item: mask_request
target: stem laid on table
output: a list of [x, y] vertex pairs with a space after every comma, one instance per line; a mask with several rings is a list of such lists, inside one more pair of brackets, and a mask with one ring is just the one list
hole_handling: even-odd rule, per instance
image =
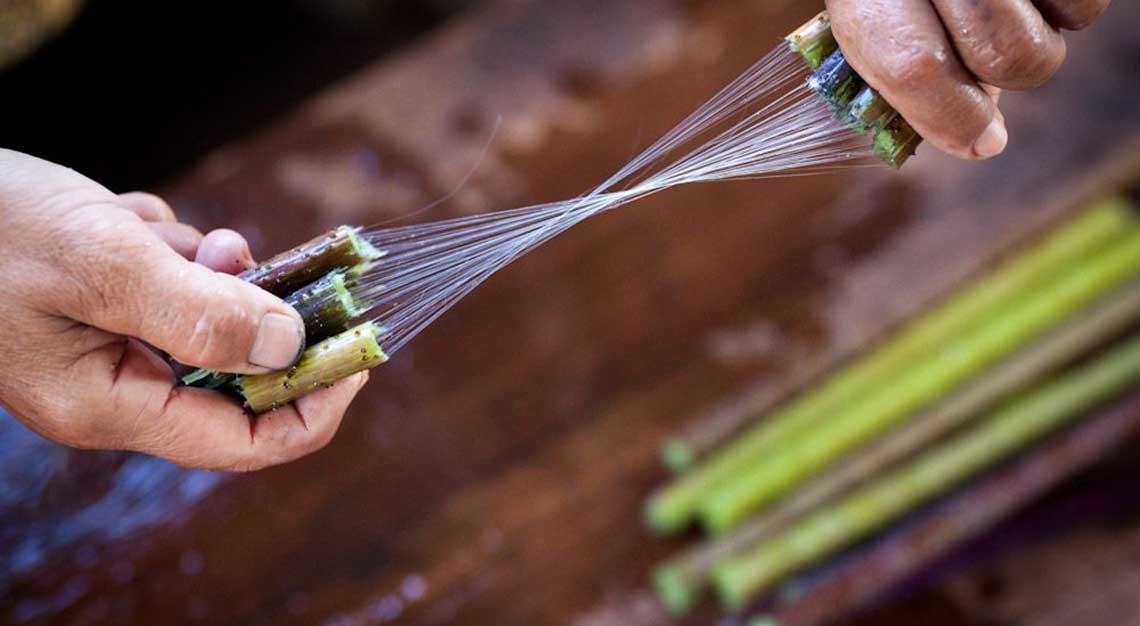
[[777, 593], [776, 608], [755, 623], [776, 626], [822, 626], [878, 598], [912, 574], [926, 568], [947, 553], [982, 533], [1064, 480], [1092, 464], [1140, 431], [1140, 393], [1134, 393], [1026, 453], [1019, 459], [976, 482], [971, 483], [949, 498], [921, 512], [919, 516], [819, 572], [788, 584], [790, 594]]
[[737, 609], [784, 577], [860, 539], [981, 470], [1010, 455], [1140, 381], [1140, 337], [1134, 337], [1108, 353], [1024, 395], [968, 431], [940, 445], [910, 463], [835, 503], [819, 510], [782, 533], [743, 554], [718, 563], [712, 577], [723, 603]]
[[260, 375], [238, 376], [236, 384], [249, 409], [256, 414], [277, 408], [322, 386], [329, 385], [348, 376], [384, 363], [388, 358], [377, 341], [381, 331], [380, 327], [370, 321], [322, 341], [306, 349], [295, 366], [284, 371]]
[[712, 489], [746, 470], [761, 459], [777, 450], [790, 438], [817, 425], [839, 409], [856, 401], [861, 396], [890, 382], [897, 373], [1024, 293], [1053, 278], [1085, 256], [1111, 245], [1136, 228], [1136, 218], [1126, 202], [1110, 200], [1066, 223], [1039, 243], [1000, 266], [995, 272], [982, 278], [917, 320], [867, 355], [854, 361], [818, 387], [802, 393], [772, 415], [712, 455], [706, 463], [679, 477], [651, 497], [645, 510], [649, 526], [658, 532], [674, 532], [683, 529], [693, 517], [698, 503]]
[[663, 603], [674, 612], [683, 612], [689, 609], [707, 585], [712, 568], [717, 561], [743, 551], [829, 501], [922, 449], [962, 425], [996, 402], [1078, 358], [1122, 332], [1140, 318], [1140, 286], [1139, 282], [1130, 285], [1097, 307], [985, 374], [966, 388], [924, 414], [915, 417], [902, 427], [871, 443], [790, 495], [771, 509], [752, 518], [728, 535], [708, 543], [697, 545], [658, 567], [655, 573], [655, 582]]
[[856, 345], [843, 347], [841, 354], [832, 358], [817, 358], [806, 361], [775, 385], [764, 383], [743, 393], [739, 393], [691, 418], [663, 444], [660, 454], [663, 465], [678, 475], [694, 467], [752, 423], [757, 415], [762, 415], [786, 402], [810, 383], [821, 379], [833, 366], [833, 362], [847, 360], [858, 353]]
[[348, 268], [380, 258], [385, 254], [359, 235], [360, 227], [341, 226], [302, 245], [277, 255], [259, 266], [242, 273], [239, 277], [279, 296], [285, 296], [319, 279], [329, 272], [338, 269]]
[[1075, 265], [998, 312], [987, 323], [954, 339], [952, 343], [896, 374], [889, 384], [852, 406], [838, 407], [833, 415], [815, 426], [811, 433], [803, 433], [725, 484], [714, 489], [698, 506], [700, 518], [709, 530], [720, 531], [733, 527], [746, 516], [778, 498], [865, 441], [890, 428], [943, 397], [1002, 358], [1019, 349], [1090, 304], [1140, 275], [1140, 231], [1134, 230], [1118, 244]]
[[1133, 230], [1121, 241], [1089, 259], [1082, 260], [996, 314], [990, 321], [958, 338], [900, 372], [887, 385], [849, 406], [839, 408], [831, 419], [821, 421], [811, 432], [785, 443], [780, 449], [752, 464], [750, 468], [718, 487], [698, 504], [700, 519], [708, 529], [719, 532], [731, 528], [751, 513], [783, 495], [860, 444], [890, 428], [943, 397], [996, 362], [1024, 346], [1080, 310], [1140, 276], [1140, 231]]
[[808, 368], [792, 372], [791, 379], [784, 381], [775, 388], [762, 387], [757, 390], [733, 397], [690, 419], [663, 444], [660, 454], [663, 465], [677, 474], [687, 471], [703, 460], [721, 444], [729, 440], [749, 423], [751, 417], [765, 412], [786, 401], [809, 381], [818, 379], [825, 372], [829, 364], [821, 360]]

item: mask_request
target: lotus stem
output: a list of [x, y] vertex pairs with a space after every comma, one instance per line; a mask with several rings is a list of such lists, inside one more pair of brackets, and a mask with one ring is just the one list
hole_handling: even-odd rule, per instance
[[832, 417], [819, 423], [807, 436], [800, 436], [753, 464], [751, 468], [718, 487], [699, 504], [700, 519], [710, 531], [719, 532], [729, 529], [753, 512], [785, 494], [862, 443], [892, 427], [944, 397], [965, 382], [1052, 329], [1076, 313], [1140, 275], [1140, 231], [1133, 229], [1123, 240], [1096, 255], [1078, 263], [1004, 309], [974, 331], [965, 333], [896, 375], [890, 384], [846, 407], [840, 407]]
[[809, 87], [820, 95], [835, 113], [836, 117], [860, 134], [873, 133], [873, 153], [893, 168], [899, 168], [912, 156], [922, 139], [918, 134], [877, 91], [867, 85], [848, 63], [832, 34], [829, 14], [825, 10], [794, 31], [785, 38], [791, 50], [800, 56], [813, 72], [808, 81]]
[[687, 471], [703, 460], [722, 444], [741, 431], [757, 414], [762, 414], [784, 402], [810, 381], [817, 379], [826, 372], [829, 363], [821, 361], [791, 373], [790, 378], [775, 388], [765, 386], [731, 398], [692, 418], [662, 446], [660, 457], [664, 466], [677, 474]]
[[861, 134], [883, 129], [897, 114], [894, 110], [878, 92], [868, 86], [864, 86], [852, 99], [849, 105], [843, 112], [843, 120], [851, 127]]
[[287, 370], [261, 375], [246, 375], [237, 378], [236, 385], [249, 410], [256, 414], [275, 409], [315, 390], [361, 371], [375, 367], [387, 361], [387, 357], [378, 342], [382, 328], [371, 322], [366, 322], [323, 341], [306, 349], [295, 366]]
[[315, 282], [298, 290], [284, 299], [286, 303], [296, 309], [304, 321], [307, 342], [315, 343], [348, 329], [366, 309], [358, 304], [350, 291], [355, 285], [360, 276], [371, 267], [371, 263], [364, 263], [347, 270], [334, 270]]
[[1071, 429], [1052, 437], [1043, 444], [1025, 453], [1021, 458], [974, 483], [970, 483], [952, 496], [923, 511], [915, 518], [824, 570], [788, 584], [789, 594], [777, 593], [776, 608], [752, 624], [777, 626], [822, 626], [881, 597], [912, 574], [925, 569], [946, 554], [981, 534], [1071, 476], [1083, 470], [1140, 432], [1140, 393], [1131, 393], [1128, 397], [1095, 414]]
[[277, 255], [259, 266], [242, 273], [239, 277], [279, 296], [283, 297], [320, 279], [332, 270], [348, 268], [375, 260], [383, 256], [384, 252], [371, 245], [360, 233], [360, 227], [341, 226], [295, 248]]
[[966, 432], [942, 444], [912, 462], [807, 517], [779, 535], [738, 556], [718, 563], [712, 577], [722, 601], [729, 607], [740, 608], [782, 578], [862, 538], [974, 474], [1021, 449], [1038, 438], [1076, 419], [1084, 412], [1112, 398], [1140, 380], [1140, 337], [1134, 337], [1106, 354], [1019, 398]]
[[[334, 270], [315, 282], [300, 289], [286, 297], [284, 301], [298, 311], [305, 325], [307, 344], [314, 344], [349, 329], [364, 311], [350, 292], [360, 277], [371, 267], [372, 263], [363, 263], [346, 270]], [[225, 387], [236, 379], [238, 375], [203, 369], [198, 369], [181, 378], [184, 385], [212, 389]]]
[[873, 141], [873, 153], [893, 168], [898, 169], [914, 154], [923, 139], [917, 132], [901, 115], [895, 113], [883, 127], [876, 129]]
[[818, 69], [823, 62], [838, 46], [831, 29], [829, 13], [825, 11], [820, 13], [788, 35], [785, 39], [792, 51], [799, 55], [812, 70]]
[[1134, 283], [1113, 296], [1106, 302], [1016, 355], [933, 409], [912, 419], [902, 427], [877, 440], [798, 490], [770, 510], [750, 519], [731, 533], [714, 541], [693, 547], [658, 568], [654, 580], [663, 604], [676, 614], [690, 609], [708, 583], [711, 571], [716, 562], [745, 550], [834, 498], [845, 493], [889, 467], [917, 453], [941, 437], [961, 426], [998, 401], [1071, 362], [1124, 331], [1140, 318], [1140, 283]]
[[842, 51], [836, 48], [815, 71], [808, 80], [808, 86], [825, 100], [841, 120], [849, 117], [846, 112], [854, 99], [865, 86], [863, 79], [857, 74], [847, 61]]
[[710, 457], [706, 463], [679, 477], [651, 497], [646, 508], [646, 519], [651, 528], [659, 532], [675, 532], [683, 529], [693, 518], [698, 504], [714, 487], [728, 482], [780, 448], [795, 435], [814, 428], [839, 410], [878, 388], [889, 384], [897, 374], [1017, 298], [1050, 280], [1083, 258], [1122, 239], [1127, 232], [1135, 232], [1136, 219], [1127, 203], [1114, 199], [1081, 214], [1042, 241], [917, 320], [865, 357], [856, 360], [817, 388], [800, 394], [768, 418]]

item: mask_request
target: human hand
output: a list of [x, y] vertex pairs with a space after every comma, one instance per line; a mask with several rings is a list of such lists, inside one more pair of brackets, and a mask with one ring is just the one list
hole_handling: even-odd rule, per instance
[[270, 413], [252, 418], [237, 402], [217, 392], [176, 386], [170, 366], [143, 341], [188, 365], [238, 373], [260, 373], [291, 366], [303, 347], [304, 328], [296, 311], [271, 294], [230, 275], [253, 265], [246, 242], [234, 231], [218, 230], [205, 235], [176, 221], [172, 209], [158, 197], [139, 193], [116, 195], [72, 170], [15, 152], [0, 150], [0, 280], [5, 292], [0, 302], [0, 403], [39, 434], [66, 445], [87, 448], [135, 450], [170, 459], [186, 467], [246, 471], [285, 462], [317, 450], [332, 438], [350, 401], [368, 378], [365, 371]]
[[1061, 29], [1078, 30], [1089, 25], [1106, 10], [1110, 0], [826, 0], [835, 36], [851, 66], [895, 108], [928, 141], [948, 153], [966, 159], [986, 159], [1002, 153], [1009, 138], [998, 102], [1001, 89], [1024, 90], [1042, 85], [1059, 69], [1067, 53]]

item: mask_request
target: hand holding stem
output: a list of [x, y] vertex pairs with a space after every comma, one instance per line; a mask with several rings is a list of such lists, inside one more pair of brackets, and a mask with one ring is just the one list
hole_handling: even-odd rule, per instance
[[1041, 86], [1061, 67], [1067, 51], [1061, 30], [1079, 30], [1093, 23], [1107, 8], [1110, 0], [826, 0], [834, 34], [852, 67], [873, 87], [927, 140], [949, 154], [968, 159], [986, 159], [1002, 153], [1008, 140], [1004, 117], [997, 106], [1001, 89], [1023, 90]]
[[205, 235], [177, 222], [167, 203], [146, 193], [116, 195], [74, 171], [15, 152], [0, 150], [0, 272], [8, 291], [0, 304], [0, 344], [6, 347], [6, 357], [0, 364], [0, 402], [33, 430], [63, 444], [88, 448], [135, 450], [165, 457], [185, 466], [245, 471], [285, 462], [317, 450], [332, 438], [348, 405], [367, 378], [364, 372], [253, 420], [237, 402], [215, 391], [177, 387], [168, 364], [147, 343], [190, 365], [251, 375], [289, 367], [304, 345], [303, 327], [297, 313], [275, 296], [229, 275], [253, 266], [245, 241], [233, 231], [218, 230]]

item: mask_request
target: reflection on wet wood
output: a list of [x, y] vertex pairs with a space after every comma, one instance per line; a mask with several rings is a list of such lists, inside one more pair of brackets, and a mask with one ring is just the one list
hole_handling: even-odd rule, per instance
[[[586, 223], [490, 280], [374, 375], [330, 448], [303, 462], [249, 476], [231, 477], [184, 471], [144, 457], [70, 452], [42, 443], [8, 420], [0, 431], [7, 452], [0, 464], [0, 622], [52, 623], [441, 624], [658, 624], [664, 618], [646, 590], [648, 567], [678, 546], [649, 538], [640, 528], [640, 500], [661, 478], [656, 447], [688, 417], [756, 383], [779, 385], [807, 362], [828, 363], [977, 269], [1009, 242], [1051, 220], [1101, 175], [1123, 136], [1140, 130], [1139, 91], [1128, 62], [1140, 54], [1129, 28], [1140, 10], [1121, 4], [1094, 36], [1071, 37], [1071, 63], [1056, 82], [1035, 96], [1008, 99], [1014, 149], [991, 165], [957, 164], [924, 150], [901, 175], [871, 169], [829, 176], [682, 188]], [[211, 156], [168, 190], [184, 217], [204, 228], [228, 225], [244, 231], [261, 254], [285, 248], [339, 222], [374, 223], [409, 213], [450, 192], [475, 165], [500, 115], [502, 125], [468, 185], [414, 219], [429, 219], [568, 197], [591, 187], [749, 64], [816, 8], [784, 2], [655, 0], [491, 3], [413, 50], [375, 67], [248, 140]], [[873, 623], [967, 624], [979, 610], [953, 593], [936, 590], [885, 610]]]

